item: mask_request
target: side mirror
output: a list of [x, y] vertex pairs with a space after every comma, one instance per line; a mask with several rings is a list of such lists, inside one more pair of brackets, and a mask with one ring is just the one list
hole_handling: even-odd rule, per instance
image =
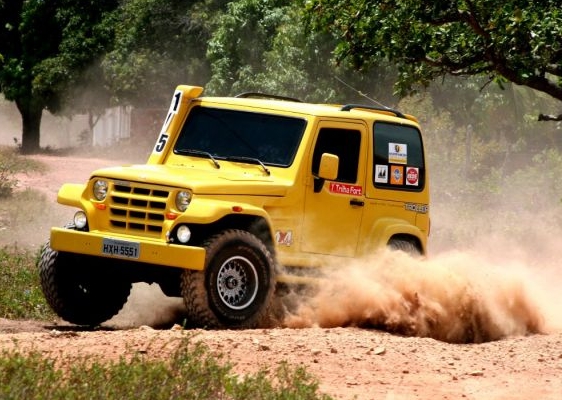
[[339, 157], [336, 155], [328, 153], [323, 153], [321, 157], [318, 176], [323, 179], [330, 180], [334, 180], [337, 178], [339, 165]]
[[325, 180], [334, 180], [338, 177], [339, 161], [339, 157], [336, 155], [328, 153], [323, 153], [321, 157], [318, 174], [318, 176], [315, 176], [314, 183], [314, 192], [317, 193], [321, 190]]

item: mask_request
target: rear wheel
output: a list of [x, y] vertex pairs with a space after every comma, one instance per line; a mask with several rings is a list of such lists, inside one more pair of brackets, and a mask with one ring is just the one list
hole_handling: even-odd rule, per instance
[[394, 238], [389, 241], [388, 246], [390, 249], [395, 250], [402, 251], [412, 256], [421, 256], [422, 254], [419, 248], [414, 242], [410, 240], [397, 238]]
[[38, 264], [41, 286], [48, 304], [63, 320], [79, 325], [96, 326], [116, 315], [126, 302], [131, 290], [131, 282], [116, 273], [115, 269], [110, 268], [111, 262], [105, 259], [56, 251], [50, 247], [50, 242], [47, 242], [42, 251]]
[[274, 289], [274, 261], [272, 255], [263, 243], [255, 236], [249, 232], [238, 230], [227, 230], [211, 238], [205, 243], [206, 251], [206, 266], [204, 271], [196, 271], [186, 270], [183, 276], [182, 291], [188, 315], [189, 322], [199, 326], [210, 328], [252, 328], [257, 326], [269, 311]]

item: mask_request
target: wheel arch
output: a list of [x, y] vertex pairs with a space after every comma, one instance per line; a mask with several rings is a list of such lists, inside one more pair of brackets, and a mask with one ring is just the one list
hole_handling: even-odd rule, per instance
[[273, 256], [275, 252], [274, 238], [270, 222], [264, 216], [249, 214], [229, 214], [210, 224], [196, 224], [190, 225], [194, 240], [197, 244], [201, 244], [205, 239], [218, 233], [230, 229], [237, 229], [250, 232], [263, 242]]
[[426, 233], [414, 225], [404, 220], [392, 218], [379, 219], [372, 227], [370, 231], [363, 240], [360, 250], [361, 255], [368, 255], [373, 252], [373, 247], [380, 248], [385, 248], [393, 240], [403, 240], [412, 242], [417, 247], [421, 254], [427, 255], [427, 237]]

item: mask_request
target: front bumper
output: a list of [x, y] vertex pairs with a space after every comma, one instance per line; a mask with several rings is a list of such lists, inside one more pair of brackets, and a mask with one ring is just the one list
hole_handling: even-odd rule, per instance
[[[166, 243], [160, 240], [141, 238], [143, 239], [133, 238], [129, 236], [96, 232], [85, 232], [62, 228], [51, 228], [50, 245], [52, 249], [59, 251], [103, 257], [148, 263], [152, 264], [196, 270], [203, 270], [205, 265], [205, 249], [201, 247], [189, 246]], [[134, 243], [138, 245], [138, 253], [134, 258], [108, 255], [103, 253], [104, 239], [114, 240]]]

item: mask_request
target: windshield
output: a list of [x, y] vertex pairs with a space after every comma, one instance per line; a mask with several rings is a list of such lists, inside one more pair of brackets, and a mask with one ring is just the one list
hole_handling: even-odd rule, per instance
[[285, 167], [292, 164], [307, 122], [303, 119], [267, 114], [229, 110], [196, 106], [190, 112], [174, 148], [175, 154], [187, 154], [199, 156], [200, 152], [207, 153], [217, 159], [255, 159], [264, 164]]

